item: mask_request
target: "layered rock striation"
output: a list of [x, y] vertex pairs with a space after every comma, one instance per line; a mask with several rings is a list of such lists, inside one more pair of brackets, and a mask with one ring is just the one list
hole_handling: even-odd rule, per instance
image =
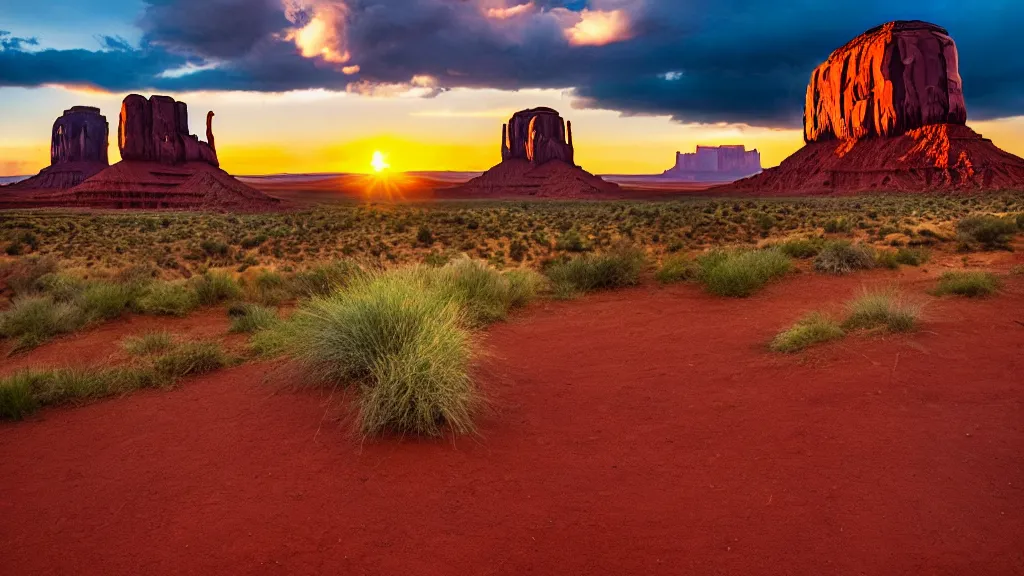
[[450, 193], [461, 196], [511, 197], [528, 196], [555, 198], [585, 198], [616, 193], [620, 187], [587, 172], [575, 164], [571, 122], [566, 122], [554, 109], [540, 107], [517, 112], [502, 128], [501, 163], [462, 186], [452, 189]]
[[86, 106], [76, 106], [64, 111], [52, 126], [50, 150], [51, 164], [37, 175], [8, 187], [11, 190], [66, 189], [77, 185], [108, 166], [108, 143], [109, 129], [107, 121], [98, 108]]
[[885, 24], [868, 31], [832, 53], [828, 59], [813, 71], [807, 90], [804, 119], [805, 142], [878, 136], [895, 136], [920, 127], [936, 124], [966, 124], [967, 114], [958, 67], [958, 55], [955, 43], [944, 28], [921, 21], [899, 21]]
[[755, 176], [712, 190], [718, 193], [766, 194], [771, 195], [849, 194], [872, 192], [965, 192], [1024, 187], [1024, 159], [1005, 152], [966, 126], [967, 116], [956, 45], [944, 28], [920, 21], [896, 21], [871, 29], [832, 53], [810, 76], [804, 111], [804, 147], [775, 167]]

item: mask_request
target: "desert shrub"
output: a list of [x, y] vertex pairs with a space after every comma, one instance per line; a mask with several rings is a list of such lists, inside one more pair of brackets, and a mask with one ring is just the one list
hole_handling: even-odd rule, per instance
[[573, 252], [583, 252], [589, 249], [588, 244], [579, 231], [574, 228], [566, 231], [557, 238], [556, 245], [556, 249]]
[[1000, 284], [999, 278], [989, 272], [973, 271], [955, 271], [945, 273], [940, 277], [938, 285], [933, 293], [937, 295], [947, 295], [951, 294], [969, 297], [981, 297], [991, 295], [998, 291]]
[[840, 275], [847, 274], [855, 270], [872, 268], [875, 263], [874, 255], [870, 249], [862, 245], [855, 245], [848, 241], [830, 241], [824, 245], [814, 261], [814, 266], [817, 271], [830, 274]]
[[655, 274], [655, 279], [662, 284], [668, 284], [696, 278], [699, 272], [697, 265], [690, 259], [681, 255], [674, 255], [666, 258], [659, 269]]
[[808, 259], [817, 256], [824, 244], [824, 240], [818, 239], [793, 238], [783, 241], [772, 246], [785, 255], [797, 259]]
[[85, 288], [87, 283], [80, 278], [66, 274], [60, 273], [49, 273], [39, 278], [35, 284], [39, 291], [50, 296], [57, 302], [71, 302], [77, 299]]
[[197, 300], [200, 305], [213, 305], [228, 300], [232, 300], [241, 296], [241, 290], [236, 280], [228, 274], [208, 271], [202, 275], [191, 280], [190, 286]]
[[961, 241], [973, 241], [979, 243], [986, 249], [1002, 249], [1007, 248], [1011, 239], [1018, 229], [1016, 220], [1011, 218], [1002, 218], [990, 215], [973, 215], [961, 219], [957, 225], [957, 232]]
[[25, 349], [34, 347], [58, 335], [71, 333], [85, 325], [87, 318], [80, 308], [72, 303], [58, 303], [48, 296], [26, 296], [15, 299], [9, 309], [0, 314], [0, 337], [17, 339], [16, 349]]
[[77, 304], [87, 321], [102, 320], [109, 320], [120, 317], [133, 305], [139, 293], [134, 287], [122, 284], [100, 281], [96, 281], [86, 284], [76, 298]]
[[167, 378], [178, 378], [188, 376], [205, 374], [227, 366], [231, 361], [218, 342], [190, 342], [182, 344], [155, 358], [153, 366], [158, 373]]
[[200, 247], [208, 256], [215, 257], [223, 257], [228, 255], [230, 247], [226, 243], [214, 240], [208, 240], [201, 241]]
[[138, 337], [127, 337], [122, 342], [122, 348], [131, 355], [136, 356], [145, 356], [150, 355], [168, 350], [174, 345], [173, 336], [167, 332], [150, 332]]
[[431, 286], [439, 290], [463, 307], [467, 314], [467, 318], [473, 325], [483, 325], [504, 319], [512, 308], [525, 305], [534, 297], [541, 283], [535, 275], [527, 271], [517, 271], [515, 275], [503, 274], [482, 262], [466, 258], [461, 258], [450, 263], [441, 269], [431, 270], [425, 269], [421, 271], [429, 277]]
[[153, 282], [144, 289], [136, 304], [140, 312], [147, 314], [180, 316], [185, 316], [199, 305], [198, 297], [186, 284], [178, 282]]
[[635, 285], [639, 283], [641, 274], [646, 264], [646, 254], [639, 248], [624, 246], [603, 254], [590, 254], [579, 256], [567, 261], [557, 262], [548, 267], [546, 273], [552, 283], [556, 297], [570, 297], [576, 294]]
[[247, 299], [265, 305], [274, 306], [292, 298], [293, 294], [286, 278], [278, 272], [264, 270], [259, 272], [244, 288]]
[[388, 431], [435, 436], [450, 428], [459, 434], [474, 430], [472, 418], [479, 401], [478, 394], [467, 372], [472, 353], [471, 339], [464, 327], [466, 320], [460, 305], [441, 292], [430, 288], [424, 274], [415, 271], [395, 271], [358, 279], [345, 289], [325, 297], [316, 297], [301, 306], [294, 315], [294, 331], [287, 346], [316, 380], [333, 385], [360, 387], [359, 418], [362, 433], [375, 436]]
[[919, 266], [925, 264], [930, 260], [931, 254], [929, 250], [925, 248], [901, 248], [896, 251], [896, 260], [899, 264], [911, 266]]
[[16, 295], [23, 295], [40, 292], [42, 288], [37, 282], [45, 275], [56, 273], [58, 269], [58, 264], [56, 259], [50, 256], [39, 257], [34, 255], [16, 261], [6, 269], [5, 278], [6, 283]]
[[711, 293], [721, 296], [732, 297], [744, 297], [749, 296], [759, 290], [770, 281], [780, 278], [790, 271], [792, 264], [788, 257], [776, 249], [733, 251], [712, 251], [698, 257], [699, 279]]
[[328, 294], [344, 286], [347, 281], [355, 274], [360, 272], [360, 267], [350, 261], [338, 260], [296, 273], [291, 280], [292, 290], [296, 296], [307, 297]]
[[804, 317], [791, 327], [779, 333], [773, 340], [770, 346], [773, 351], [788, 353], [797, 352], [815, 344], [841, 339], [845, 334], [841, 326], [834, 320], [825, 315], [818, 312], [814, 312]]
[[291, 320], [282, 320], [258, 330], [250, 336], [248, 347], [253, 354], [263, 358], [271, 358], [286, 354], [293, 349], [299, 327], [297, 321]]
[[246, 303], [232, 308], [229, 312], [231, 319], [231, 323], [229, 331], [233, 333], [254, 333], [258, 331], [268, 329], [280, 321], [278, 314], [276, 309], [256, 304]]
[[512, 309], [525, 306], [547, 287], [547, 279], [535, 271], [527, 269], [514, 269], [504, 273], [504, 276], [509, 285], [508, 293], [508, 300]]
[[845, 329], [871, 329], [882, 328], [891, 332], [907, 332], [915, 329], [920, 313], [920, 307], [908, 302], [893, 289], [867, 291], [847, 304], [847, 317], [843, 324]]
[[0, 418], [19, 419], [41, 407], [65, 404], [97, 399], [143, 388], [155, 387], [166, 384], [167, 380], [147, 366], [129, 366], [97, 371], [70, 369], [27, 370], [19, 372], [0, 379]]
[[823, 228], [826, 233], [849, 233], [852, 229], [852, 224], [845, 218], [836, 218], [826, 222]]

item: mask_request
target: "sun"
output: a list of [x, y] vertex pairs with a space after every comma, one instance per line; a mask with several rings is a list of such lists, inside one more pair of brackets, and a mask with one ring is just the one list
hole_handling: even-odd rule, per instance
[[375, 151], [372, 156], [371, 166], [375, 172], [380, 173], [391, 167], [386, 161], [383, 153], [379, 151]]

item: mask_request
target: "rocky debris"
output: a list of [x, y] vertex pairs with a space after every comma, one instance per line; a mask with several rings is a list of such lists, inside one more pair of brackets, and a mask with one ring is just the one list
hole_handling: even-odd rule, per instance
[[1024, 187], [1024, 160], [1004, 151], [966, 126], [967, 111], [963, 100], [955, 45], [944, 29], [926, 22], [889, 22], [862, 35], [833, 53], [812, 75], [808, 89], [805, 111], [805, 146], [780, 164], [755, 176], [710, 190], [714, 194], [742, 194], [787, 196], [824, 194], [837, 195], [876, 192], [973, 192]]
[[108, 166], [108, 136], [109, 130], [107, 121], [98, 108], [86, 106], [75, 106], [65, 111], [53, 124], [51, 136], [51, 165], [43, 170], [38, 175], [4, 188], [11, 191], [21, 190], [66, 189], [77, 185]]
[[564, 121], [557, 111], [543, 107], [517, 112], [502, 129], [502, 162], [466, 184], [445, 191], [446, 195], [458, 197], [511, 197], [530, 196], [546, 198], [579, 199], [620, 193], [620, 186], [595, 176], [575, 165], [571, 123]]
[[677, 152], [675, 166], [662, 174], [669, 178], [701, 182], [717, 182], [732, 181], [759, 173], [762, 169], [759, 152], [755, 150], [747, 151], [744, 145], [705, 146], [697, 145], [695, 153], [685, 153]]
[[540, 165], [552, 160], [559, 160], [569, 165], [574, 165], [574, 153], [572, 142], [571, 123], [566, 123], [556, 111], [550, 108], [540, 107], [515, 113], [508, 123], [503, 126], [502, 151], [502, 160], [517, 159], [526, 160], [536, 165]]
[[825, 140], [900, 135], [910, 130], [933, 124], [965, 124], [967, 115], [958, 68], [958, 56], [955, 44], [944, 28], [921, 21], [899, 21], [888, 23], [868, 31], [832, 53], [828, 59], [814, 70], [807, 90], [804, 120], [804, 135], [806, 143]]
[[212, 111], [207, 116], [207, 137], [211, 143], [199, 141], [198, 136], [189, 134], [187, 105], [166, 96], [153, 96], [148, 99], [133, 93], [124, 99], [120, 112], [118, 142], [123, 160], [156, 162], [171, 165], [193, 162], [203, 162], [216, 167], [219, 163], [212, 141]]

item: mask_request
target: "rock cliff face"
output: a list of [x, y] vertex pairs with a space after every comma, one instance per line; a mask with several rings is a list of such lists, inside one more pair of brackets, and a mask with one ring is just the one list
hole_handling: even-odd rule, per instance
[[83, 106], [76, 106], [66, 111], [54, 122], [51, 139], [51, 165], [75, 162], [93, 162], [108, 165], [108, 141], [109, 129], [107, 121], [98, 108]]
[[[148, 99], [135, 93], [124, 98], [120, 115], [118, 141], [122, 159], [130, 161], [148, 161], [171, 165], [193, 162], [203, 162], [216, 167], [219, 163], [216, 153], [212, 145], [199, 140], [197, 136], [189, 134], [187, 105], [166, 96], [153, 96]], [[212, 141], [212, 113], [207, 115], [207, 137]]]
[[944, 28], [919, 21], [899, 21], [879, 26], [861, 35], [837, 50], [813, 72], [807, 91], [804, 120], [805, 142], [875, 136], [895, 136], [920, 127], [935, 124], [965, 124], [967, 116], [958, 67], [958, 56], [955, 44]]
[[776, 167], [735, 183], [712, 189], [712, 193], [766, 195], [837, 195], [876, 192], [943, 192], [960, 193], [1024, 187], [1024, 159], [1005, 152], [966, 126], [967, 113], [960, 80], [956, 45], [943, 28], [919, 21], [892, 22], [866, 32], [833, 53], [810, 77], [804, 113], [806, 145]]
[[571, 123], [566, 123], [556, 110], [541, 107], [517, 112], [503, 128], [502, 147], [502, 160], [519, 159], [528, 161], [536, 165], [540, 165], [552, 160], [559, 160], [570, 165], [574, 165], [574, 153], [572, 142]]
[[549, 108], [536, 108], [517, 112], [502, 129], [502, 162], [464, 185], [452, 189], [447, 192], [455, 197], [516, 197], [527, 196], [569, 199], [599, 197], [617, 193], [621, 190], [617, 184], [605, 181], [575, 165], [571, 123], [564, 121], [557, 111]]
[[53, 124], [51, 135], [51, 165], [37, 175], [6, 188], [11, 191], [49, 189], [66, 189], [77, 185], [108, 166], [108, 140], [109, 130], [107, 121], [98, 108], [86, 106], [77, 106], [65, 111]]

